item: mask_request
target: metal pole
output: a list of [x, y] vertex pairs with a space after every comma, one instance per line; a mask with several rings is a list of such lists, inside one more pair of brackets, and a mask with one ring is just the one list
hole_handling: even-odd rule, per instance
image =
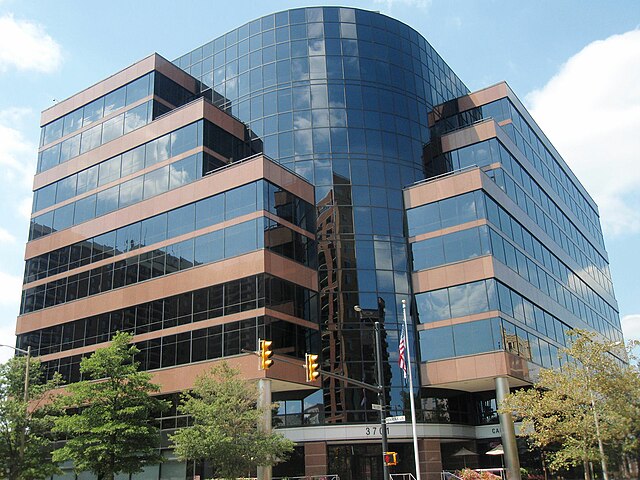
[[594, 397], [593, 392], [591, 386], [591, 379], [590, 370], [588, 365], [586, 365], [588, 387], [590, 396], [590, 401], [593, 414], [598, 444], [602, 470], [603, 480], [608, 480], [608, 472], [605, 453], [600, 433], [599, 424], [599, 419], [596, 411]]
[[386, 419], [386, 409], [385, 392], [383, 375], [381, 337], [380, 326], [380, 322], [376, 321], [374, 324], [375, 329], [376, 351], [377, 374], [378, 378], [378, 384], [380, 388], [378, 395], [379, 403], [381, 406], [380, 418], [382, 438], [382, 445], [383, 475], [384, 480], [389, 480], [389, 470], [384, 458], [385, 454], [388, 450], [387, 430]]
[[[272, 402], [271, 398], [271, 380], [267, 378], [260, 378], [258, 384], [259, 395], [258, 398], [258, 407], [262, 409], [262, 417], [259, 426], [259, 430], [265, 433], [271, 433], [272, 429], [272, 413], [271, 406]], [[257, 466], [257, 480], [272, 480], [272, 466], [268, 465], [269, 466]]]
[[31, 353], [31, 346], [28, 346], [27, 350], [25, 368], [24, 391], [23, 396], [23, 400], [25, 404], [25, 408], [27, 409], [25, 413], [25, 422], [21, 433], [19, 454], [20, 464], [22, 469], [23, 467], [24, 453], [26, 440], [26, 436], [28, 413], [29, 385], [29, 372]]
[[411, 411], [414, 452], [414, 457], [416, 473], [416, 479], [421, 480], [421, 474], [419, 456], [418, 446], [417, 429], [415, 405], [412, 376], [411, 357], [410, 344], [408, 336], [408, 328], [406, 310], [406, 300], [402, 299], [402, 303], [404, 328], [405, 346], [409, 382]]
[[[513, 419], [511, 413], [499, 413], [499, 421], [504, 452], [504, 459], [506, 466], [508, 480], [521, 480], [519, 459]], [[507, 378], [498, 376], [495, 380], [496, 388], [496, 402], [499, 409], [503, 401], [509, 394], [509, 386]]]

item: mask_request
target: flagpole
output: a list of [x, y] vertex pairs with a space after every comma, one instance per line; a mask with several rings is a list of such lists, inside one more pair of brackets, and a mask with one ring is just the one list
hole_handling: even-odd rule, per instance
[[406, 300], [402, 299], [402, 304], [405, 341], [405, 346], [407, 357], [407, 363], [409, 382], [412, 426], [415, 465], [416, 473], [416, 479], [421, 480], [421, 476], [419, 456], [417, 433], [415, 405], [413, 386], [411, 360], [410, 342], [408, 336], [408, 329], [406, 311]]

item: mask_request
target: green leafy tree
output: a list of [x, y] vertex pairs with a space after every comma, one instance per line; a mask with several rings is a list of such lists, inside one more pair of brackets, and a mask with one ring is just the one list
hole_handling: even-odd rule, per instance
[[53, 402], [53, 391], [60, 383], [60, 376], [55, 376], [53, 380], [45, 382], [40, 361], [32, 358], [29, 364], [29, 373], [30, 379], [28, 391], [29, 402], [24, 402], [24, 379], [26, 363], [26, 357], [15, 357], [0, 366], [0, 477], [16, 480], [39, 478], [45, 478], [59, 471], [51, 456], [52, 445], [51, 430], [55, 416], [60, 413]]
[[532, 446], [542, 451], [548, 468], [555, 472], [582, 464], [586, 480], [590, 477], [588, 465], [590, 461], [599, 466], [601, 458], [599, 453], [597, 431], [595, 422], [597, 417], [600, 437], [605, 449], [607, 464], [622, 466], [629, 456], [637, 455], [640, 436], [640, 372], [637, 365], [620, 361], [609, 353], [610, 350], [625, 359], [624, 348], [598, 342], [592, 333], [574, 330], [572, 345], [564, 351], [573, 359], [559, 370], [542, 369], [533, 388], [514, 391], [501, 406], [502, 411], [510, 411], [522, 421], [521, 435], [526, 436]]
[[175, 447], [175, 452], [181, 459], [192, 460], [207, 460], [213, 468], [214, 475], [234, 479], [253, 470], [259, 465], [273, 465], [286, 459], [293, 449], [294, 443], [279, 434], [262, 432], [256, 427], [264, 411], [256, 407], [258, 396], [256, 385], [239, 378], [239, 372], [223, 362], [198, 378], [191, 392], [183, 394], [182, 402], [179, 411], [192, 417], [193, 426], [180, 429], [170, 437]]
[[67, 386], [68, 395], [63, 397], [65, 407], [77, 411], [56, 419], [54, 431], [66, 435], [68, 439], [64, 446], [54, 452], [53, 459], [59, 462], [73, 460], [76, 471], [91, 471], [100, 479], [113, 479], [117, 473], [138, 473], [146, 466], [161, 462], [159, 429], [153, 421], [154, 415], [166, 408], [167, 403], [151, 396], [160, 388], [151, 382], [151, 375], [146, 372], [140, 372], [138, 363], [134, 361], [134, 356], [140, 351], [130, 343], [132, 336], [126, 333], [117, 333], [108, 347], [100, 349], [81, 361], [80, 370], [86, 380]]

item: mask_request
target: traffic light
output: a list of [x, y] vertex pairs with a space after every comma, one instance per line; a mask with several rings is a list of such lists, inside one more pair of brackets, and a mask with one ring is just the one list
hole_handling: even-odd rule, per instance
[[397, 456], [397, 452], [385, 452], [384, 455], [384, 461], [387, 466], [393, 466], [397, 465], [398, 461]]
[[317, 362], [318, 358], [318, 354], [310, 354], [306, 353], [305, 356], [305, 363], [306, 381], [309, 382], [316, 380], [320, 373], [318, 370], [319, 365]]
[[266, 370], [272, 366], [275, 361], [270, 358], [273, 356], [273, 352], [270, 348], [273, 342], [268, 340], [263, 340], [259, 339], [260, 353], [259, 351], [260, 359], [260, 369]]

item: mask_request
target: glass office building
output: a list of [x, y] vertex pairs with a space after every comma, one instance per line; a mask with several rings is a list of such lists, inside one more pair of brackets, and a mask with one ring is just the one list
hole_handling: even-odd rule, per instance
[[[358, 305], [383, 323], [385, 398], [392, 416], [406, 414], [411, 392], [417, 397], [422, 478], [439, 478], [441, 469], [463, 466], [454, 454], [461, 446], [478, 452], [500, 442], [494, 379], [503, 378], [512, 387], [530, 384], [539, 367], [563, 368], [557, 353], [569, 328], [588, 328], [613, 341], [622, 337], [596, 205], [505, 83], [472, 94], [419, 32], [383, 14], [350, 8], [320, 7], [288, 10], [254, 20], [170, 62], [154, 55], [44, 112], [18, 337], [19, 347], [31, 346], [49, 368], [77, 381], [79, 361], [120, 329], [135, 333], [143, 368], [154, 371], [165, 395], [175, 395], [211, 362], [225, 357], [241, 367], [246, 378], [257, 378], [252, 359], [240, 349], [255, 349], [258, 337], [273, 339], [276, 352], [300, 360], [306, 352], [320, 353], [321, 369], [376, 384], [373, 332], [353, 308]], [[327, 377], [316, 384], [305, 383], [301, 372], [276, 361], [276, 367], [260, 374], [274, 380], [275, 426], [298, 444], [290, 461], [273, 469], [276, 476], [339, 474], [342, 479], [381, 478], [377, 397], [364, 390]], [[416, 391], [409, 392], [397, 363], [402, 301], [407, 299]], [[401, 454], [397, 472], [414, 472], [410, 425], [388, 425], [391, 449]], [[150, 479], [207, 473], [173, 460], [146, 474]], [[174, 412], [161, 421], [169, 431], [185, 421]], [[487, 466], [480, 456], [467, 460]]]

